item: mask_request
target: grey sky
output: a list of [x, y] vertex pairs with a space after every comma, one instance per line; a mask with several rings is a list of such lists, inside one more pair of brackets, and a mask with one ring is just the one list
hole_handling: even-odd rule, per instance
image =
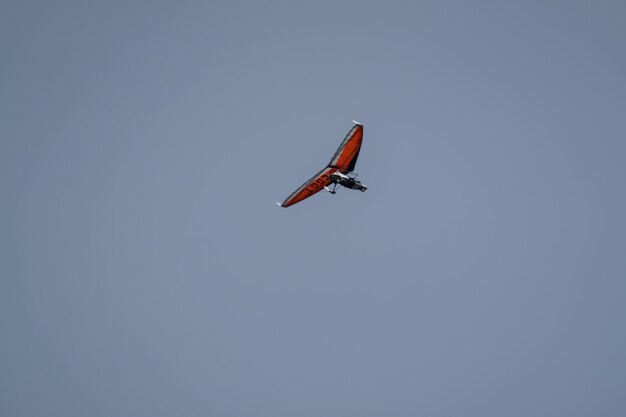
[[[626, 416], [626, 233], [624, 183], [626, 176], [626, 3], [619, 1], [228, 2], [153, 2], [5, 1], [0, 14], [0, 191], [0, 415], [7, 416], [472, 416]], [[354, 118], [366, 126], [358, 172], [369, 191], [318, 195], [286, 210], [275, 205], [328, 161]]]

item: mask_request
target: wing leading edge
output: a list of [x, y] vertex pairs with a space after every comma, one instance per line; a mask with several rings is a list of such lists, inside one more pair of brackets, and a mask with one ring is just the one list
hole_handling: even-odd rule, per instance
[[329, 164], [292, 193], [281, 203], [276, 203], [282, 207], [288, 207], [297, 203], [315, 194], [331, 183], [331, 175], [336, 172], [347, 173], [354, 170], [361, 146], [363, 137], [363, 125], [355, 121], [355, 125], [348, 133], [333, 156]]

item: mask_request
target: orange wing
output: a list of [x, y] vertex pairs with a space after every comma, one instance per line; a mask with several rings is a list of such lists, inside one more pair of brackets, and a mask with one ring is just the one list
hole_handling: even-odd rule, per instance
[[301, 201], [313, 195], [322, 189], [330, 183], [332, 174], [338, 170], [336, 168], [326, 167], [310, 179], [285, 199], [283, 203], [280, 204], [281, 207], [288, 207]]
[[356, 163], [361, 147], [363, 136], [363, 125], [355, 121], [355, 126], [350, 130], [344, 139], [331, 160], [328, 167], [336, 168], [344, 173], [352, 172], [355, 168]]
[[349, 131], [334, 155], [327, 167], [319, 172], [286, 198], [283, 202], [278, 204], [282, 207], [288, 207], [301, 201], [315, 194], [332, 182], [331, 178], [332, 174], [339, 171], [345, 174], [354, 170], [361, 146], [363, 137], [363, 125], [355, 121], [355, 126]]

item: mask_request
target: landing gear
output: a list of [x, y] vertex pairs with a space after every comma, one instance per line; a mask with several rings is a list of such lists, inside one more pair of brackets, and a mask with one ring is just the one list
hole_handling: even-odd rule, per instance
[[328, 192], [332, 194], [336, 194], [335, 188], [336, 190], [337, 183], [333, 183], [333, 187], [331, 190], [329, 187], [325, 186], [324, 187]]

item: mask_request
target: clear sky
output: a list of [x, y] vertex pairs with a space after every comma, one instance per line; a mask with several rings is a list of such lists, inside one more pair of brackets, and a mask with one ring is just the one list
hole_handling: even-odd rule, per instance
[[[137, 1], [4, 1], [0, 17], [0, 415], [13, 417], [320, 416], [494, 416], [626, 416], [626, 114], [626, 3], [622, 1], [282, 1]], [[369, 191], [323, 193], [285, 210], [274, 205], [327, 163], [354, 119], [366, 125], [358, 172]]]

